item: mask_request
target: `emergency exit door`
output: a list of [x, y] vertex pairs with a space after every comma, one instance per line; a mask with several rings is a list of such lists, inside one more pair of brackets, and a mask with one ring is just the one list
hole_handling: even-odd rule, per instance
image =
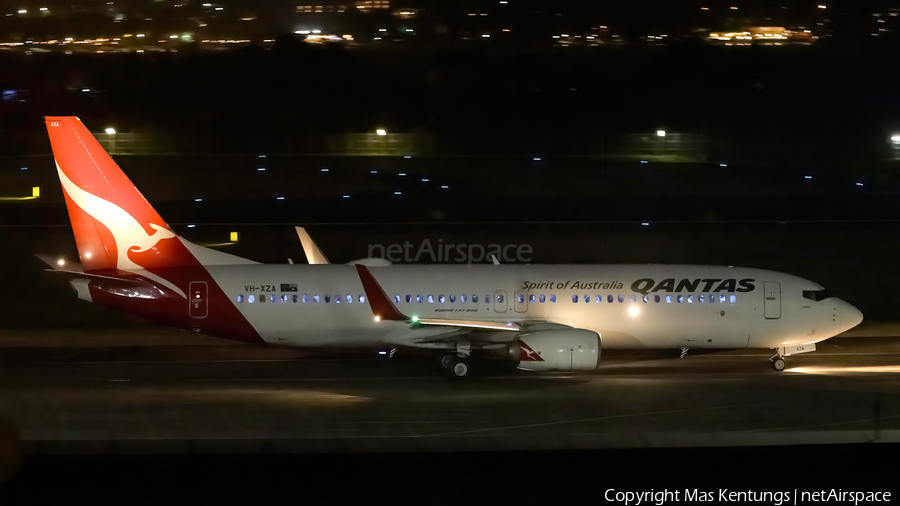
[[764, 282], [764, 314], [766, 319], [776, 319], [781, 317], [781, 292], [780, 283], [776, 282]]
[[206, 282], [191, 282], [189, 286], [189, 313], [192, 318], [203, 318], [207, 317], [208, 311], [208, 287]]

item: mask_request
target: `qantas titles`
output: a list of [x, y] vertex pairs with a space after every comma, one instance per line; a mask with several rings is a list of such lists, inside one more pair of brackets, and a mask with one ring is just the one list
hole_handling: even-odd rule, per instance
[[[755, 279], [720, 279], [716, 278], [694, 279], [683, 279], [667, 278], [657, 282], [651, 278], [641, 278], [631, 284], [632, 291], [646, 295], [652, 292], [738, 292], [745, 293], [755, 290]], [[527, 291], [553, 289], [565, 290], [606, 289], [623, 289], [623, 283], [619, 281], [569, 281], [564, 282], [544, 281], [535, 282], [531, 281], [525, 281], [521, 289]]]

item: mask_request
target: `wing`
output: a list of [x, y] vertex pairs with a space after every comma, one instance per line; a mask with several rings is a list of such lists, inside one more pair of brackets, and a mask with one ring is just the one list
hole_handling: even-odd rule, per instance
[[520, 333], [553, 328], [569, 328], [568, 326], [549, 322], [528, 322], [448, 319], [442, 318], [419, 318], [406, 316], [398, 309], [365, 265], [357, 264], [356, 267], [370, 306], [376, 320], [395, 321], [405, 322], [409, 327], [399, 329], [386, 336], [387, 341], [394, 344], [423, 348], [449, 349], [454, 348], [461, 342], [471, 344], [473, 349], [486, 349], [499, 348], [515, 340]]

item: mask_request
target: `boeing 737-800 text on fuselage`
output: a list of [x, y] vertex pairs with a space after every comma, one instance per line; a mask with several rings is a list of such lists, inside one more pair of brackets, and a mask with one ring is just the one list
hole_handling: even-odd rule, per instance
[[312, 265], [265, 265], [193, 244], [175, 233], [153, 209], [77, 117], [45, 117], [47, 129], [82, 265], [50, 263], [58, 274], [67, 277], [81, 299], [154, 321], [209, 335], [253, 343], [302, 347], [425, 348], [442, 354], [441, 364], [455, 377], [466, 377], [470, 370], [469, 356], [507, 357], [527, 371], [592, 370], [598, 366], [602, 349], [770, 348], [776, 351], [771, 363], [776, 370], [784, 369], [784, 356], [816, 350], [814, 344], [860, 324], [863, 314], [841, 299], [825, 296], [822, 286], [799, 277], [766, 270], [717, 266], [671, 265], [394, 265], [372, 259], [341, 265], [330, 264], [302, 229], [298, 229]]

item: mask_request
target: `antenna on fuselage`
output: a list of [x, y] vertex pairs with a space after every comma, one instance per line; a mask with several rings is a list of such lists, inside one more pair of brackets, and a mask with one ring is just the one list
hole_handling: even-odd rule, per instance
[[492, 254], [491, 257], [492, 261], [494, 265], [499, 265], [499, 262], [495, 255]]

